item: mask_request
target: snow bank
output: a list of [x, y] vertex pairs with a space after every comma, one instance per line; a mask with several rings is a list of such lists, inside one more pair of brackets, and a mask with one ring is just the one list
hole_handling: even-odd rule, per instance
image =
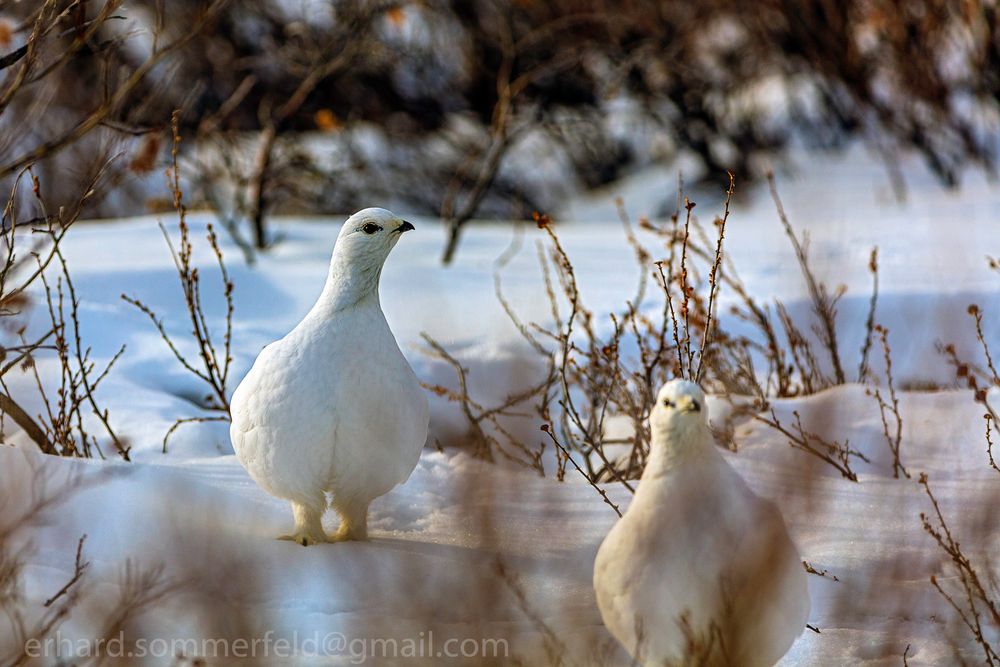
[[[213, 611], [239, 609], [241, 633], [262, 638], [268, 630], [287, 638], [339, 633], [352, 638], [408, 638], [431, 632], [443, 637], [506, 639], [511, 655], [534, 665], [544, 661], [550, 631], [568, 664], [588, 664], [593, 651], [607, 651], [614, 664], [628, 664], [625, 654], [612, 647], [593, 602], [590, 581], [592, 558], [616, 516], [589, 486], [573, 477], [562, 485], [529, 473], [484, 464], [465, 456], [427, 452], [409, 482], [372, 505], [372, 542], [305, 549], [272, 539], [289, 525], [288, 507], [259, 491], [232, 456], [188, 460], [181, 464], [81, 462], [42, 458], [25, 448], [0, 448], [0, 485], [14, 499], [27, 497], [28, 466], [41, 466], [58, 480], [73, 475], [81, 486], [31, 537], [36, 550], [25, 573], [25, 589], [36, 602], [50, 596], [72, 572], [72, 542], [85, 533], [90, 582], [113, 588], [125, 559], [148, 566], [164, 562], [168, 577], [198, 580], [199, 586], [145, 615], [139, 636], [176, 638], [202, 637]], [[810, 620], [822, 633], [805, 632], [782, 664], [896, 664], [908, 644], [912, 665], [941, 665], [951, 660], [946, 604], [927, 582], [931, 574], [952, 585], [937, 548], [921, 530], [917, 513], [931, 508], [915, 480], [892, 480], [875, 406], [858, 387], [844, 387], [779, 409], [800, 409], [807, 424], [831, 413], [853, 415], [850, 420], [837, 420], [837, 432], [873, 459], [853, 485], [828, 467], [815, 467], [764, 427], [746, 425], [739, 434], [740, 452], [726, 455], [759, 494], [778, 500], [805, 559], [832, 578], [809, 577], [813, 608]], [[977, 409], [965, 392], [904, 395], [902, 409], [909, 418], [903, 460], [912, 472], [927, 472], [945, 515], [970, 556], [979, 560], [1000, 548], [1000, 537], [988, 512], [1000, 498], [1000, 483], [985, 464]], [[95, 632], [82, 618], [65, 625], [65, 634]], [[627, 491], [611, 488], [612, 499], [627, 506]]]
[[[51, 597], [72, 573], [75, 542], [85, 533], [90, 603], [63, 625], [67, 636], [92, 636], [109, 596], [121, 590], [120, 572], [127, 559], [147, 567], [162, 563], [164, 579], [193, 582], [129, 626], [130, 636], [151, 638], [264, 637], [268, 631], [299, 644], [291, 663], [308, 662], [303, 639], [340, 632], [345, 639], [503, 639], [508, 658], [539, 665], [560, 654], [568, 664], [628, 664], [601, 624], [590, 585], [592, 558], [615, 516], [589, 485], [571, 476], [565, 484], [521, 470], [486, 465], [461, 454], [427, 451], [410, 481], [373, 505], [370, 543], [305, 548], [272, 539], [290, 526], [289, 508], [258, 490], [232, 456], [224, 423], [182, 426], [163, 455], [160, 440], [175, 418], [198, 415], [199, 385], [176, 364], [144, 315], [119, 299], [121, 292], [138, 296], [164, 317], [169, 331], [188, 350], [183, 304], [170, 257], [151, 217], [80, 226], [67, 237], [66, 254], [81, 300], [82, 333], [99, 365], [125, 343], [128, 350], [100, 391], [116, 429], [132, 441], [136, 463], [58, 460], [35, 455], [23, 436], [10, 431], [11, 447], [0, 447], [0, 493], [13, 509], [29, 500], [33, 468], [40, 468], [56, 489], [72, 478], [81, 485], [30, 534], [30, 555], [21, 584], [30, 606]], [[945, 602], [927, 582], [934, 573], [945, 586], [955, 583], [939, 551], [921, 529], [918, 514], [931, 508], [915, 479], [894, 479], [876, 405], [859, 386], [845, 386], [810, 398], [777, 403], [779, 417], [799, 411], [807, 428], [849, 442], [873, 460], [857, 466], [860, 483], [849, 482], [752, 421], [737, 427], [738, 453], [726, 455], [759, 494], [778, 500], [805, 559], [828, 577], [810, 576], [815, 632], [805, 632], [782, 664], [898, 664], [908, 644], [910, 665], [939, 665], [955, 659], [948, 637], [964, 637]], [[910, 200], [902, 207], [886, 200], [881, 174], [856, 152], [778, 182], [787, 210], [797, 229], [809, 231], [817, 277], [850, 288], [840, 308], [843, 355], [852, 360], [860, 347], [869, 290], [867, 256], [872, 244], [882, 248], [879, 320], [890, 327], [897, 381], [951, 386], [951, 371], [933, 349], [935, 341], [954, 342], [967, 357], [977, 349], [966, 307], [973, 301], [998, 314], [997, 276], [987, 271], [983, 255], [1000, 249], [994, 229], [1000, 194], [977, 182], [957, 194], [941, 192], [914, 167]], [[470, 226], [453, 267], [437, 262], [444, 232], [434, 222], [415, 220], [417, 230], [397, 247], [383, 272], [382, 305], [403, 349], [424, 381], [454, 386], [453, 370], [423, 353], [420, 332], [430, 333], [469, 367], [473, 396], [488, 405], [531, 382], [540, 372], [493, 295], [494, 262], [511, 243], [516, 250], [502, 271], [504, 294], [525, 320], [548, 321], [535, 252], [537, 229], [499, 224]], [[981, 411], [967, 391], [903, 394], [903, 462], [912, 473], [926, 472], [953, 530], [976, 563], [1000, 549], [995, 515], [1000, 479], [987, 465]], [[279, 246], [253, 267], [243, 265], [235, 248], [225, 248], [236, 287], [234, 387], [263, 345], [286, 332], [309, 308], [322, 286], [339, 220], [278, 221]], [[586, 303], [598, 313], [622, 306], [637, 281], [635, 261], [604, 199], [574, 203], [565, 215], [591, 220], [559, 227], [560, 237], [575, 263]], [[766, 192], [742, 200], [733, 212], [726, 244], [751, 293], [761, 300], [781, 296], [795, 313], [805, 308], [805, 289]], [[208, 217], [191, 216], [210, 324], [221, 326], [222, 296], [211, 287], [218, 274], [206, 245], [197, 243]], [[464, 423], [455, 406], [433, 399], [432, 438], [447, 443], [463, 436]], [[633, 217], [655, 213], [653, 197], [632, 196], [626, 182], [622, 194]], [[372, 655], [371, 646], [326, 646], [343, 664]], [[27, 376], [11, 380], [11, 392], [30, 393]], [[525, 423], [521, 438], [540, 438], [536, 424]], [[614, 501], [626, 505], [628, 492], [611, 486]], [[35, 310], [31, 329], [44, 327], [43, 313]], [[977, 656], [967, 642], [957, 649], [969, 660]]]

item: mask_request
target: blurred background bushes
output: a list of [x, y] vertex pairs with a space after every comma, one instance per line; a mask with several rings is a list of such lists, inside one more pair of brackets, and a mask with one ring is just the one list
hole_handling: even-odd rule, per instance
[[0, 175], [8, 184], [30, 164], [54, 205], [79, 198], [79, 188], [110, 160], [99, 195], [88, 199], [86, 216], [123, 216], [149, 211], [164, 199], [162, 168], [169, 162], [171, 112], [180, 109], [181, 154], [190, 202], [211, 208], [248, 247], [267, 245], [266, 220], [270, 213], [342, 213], [375, 204], [441, 217], [451, 225], [453, 252], [463, 223], [475, 217], [528, 218], [533, 210], [551, 210], [568, 196], [612, 182], [651, 163], [693, 158], [697, 173], [686, 176], [723, 186], [730, 170], [741, 183], [758, 177], [792, 145], [832, 151], [860, 139], [884, 160], [900, 197], [906, 188], [893, 166], [901, 150], [917, 150], [945, 186], [957, 186], [967, 167], [995, 171], [1000, 83], [1000, 37], [996, 2], [927, 0], [622, 0], [415, 0], [407, 3], [354, 0], [52, 0], [8, 2], [0, 9]]

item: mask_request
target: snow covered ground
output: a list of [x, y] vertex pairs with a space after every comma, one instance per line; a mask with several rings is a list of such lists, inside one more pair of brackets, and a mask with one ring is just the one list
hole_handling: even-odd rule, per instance
[[[173, 265], [153, 217], [81, 225], [68, 235], [65, 250], [80, 298], [83, 335], [99, 364], [127, 343], [126, 353], [99, 392], [115, 428], [133, 444], [134, 463], [43, 458], [8, 424], [9, 447], [0, 447], [0, 496], [8, 498], [8, 516], [28, 502], [39, 469], [52, 490], [72, 479], [81, 486], [32, 530], [22, 582], [29, 609], [36, 609], [72, 575], [75, 543], [85, 533], [88, 597], [61, 629], [66, 638], [96, 635], [127, 560], [147, 567], [162, 564], [164, 578], [192, 583], [127, 627], [131, 637], [258, 639], [256, 655], [265, 665], [286, 662], [406, 664], [404, 646], [430, 663], [462, 650], [470, 663], [629, 664], [601, 624], [589, 582], [593, 555], [616, 516], [588, 484], [570, 475], [565, 483], [429, 447], [409, 482], [373, 504], [372, 542], [308, 548], [272, 539], [290, 526], [290, 509], [256, 488], [232, 455], [225, 424], [210, 423], [182, 426], [163, 455], [161, 438], [176, 418], [202, 414], [189, 398], [201, 388], [173, 359], [146, 317], [120, 299], [120, 293], [138, 296], [158, 312], [178, 341], [185, 341], [186, 317]], [[919, 513], [932, 509], [914, 477], [925, 471], [958, 540], [984, 573], [997, 566], [987, 557], [1000, 552], [1000, 476], [987, 465], [981, 408], [964, 389], [902, 394], [903, 458], [914, 479], [894, 480], [876, 405], [860, 386], [847, 385], [806, 399], [778, 403], [779, 416], [799, 410], [807, 427], [849, 443], [869, 456], [856, 485], [790, 447], [784, 439], [761, 425], [743, 424], [737, 431], [738, 453], [726, 455], [759, 494], [777, 500], [806, 561], [837, 578], [810, 576], [811, 623], [782, 665], [899, 665], [907, 645], [909, 665], [951, 664], [957, 660], [950, 639], [960, 638], [962, 656], [976, 662], [976, 650], [928, 579], [954, 584], [943, 554], [921, 528]], [[977, 349], [968, 304], [984, 307], [990, 340], [1000, 350], [1000, 276], [987, 269], [985, 255], [1000, 254], [1000, 191], [972, 175], [959, 193], [944, 192], [915, 161], [903, 164], [911, 195], [903, 206], [892, 201], [884, 168], [858, 149], [838, 158], [798, 156], [795, 171], [778, 177], [780, 191], [793, 224], [812, 235], [811, 257], [819, 279], [849, 287], [840, 309], [843, 355], [852, 360], [861, 343], [871, 280], [866, 268], [871, 245], [881, 247], [880, 321], [889, 327], [898, 384], [952, 386], [952, 372], [933, 348], [935, 341], [954, 342], [962, 355], [974, 358]], [[432, 221], [414, 220], [418, 230], [404, 238], [386, 264], [381, 303], [403, 349], [424, 381], [454, 385], [453, 371], [421, 352], [420, 332], [427, 332], [469, 365], [473, 395], [488, 404], [527, 384], [537, 371], [493, 294], [494, 262], [513, 243], [518, 250], [502, 270], [505, 294], [525, 320], [547, 320], [534, 245], [541, 236], [532, 226], [470, 225], [453, 267], [439, 265], [443, 230]], [[276, 221], [279, 246], [250, 268], [226, 245], [236, 296], [233, 388], [263, 345], [284, 333], [306, 312], [320, 290], [340, 220]], [[611, 190], [576, 200], [555, 218], [577, 221], [559, 228], [589, 305], [600, 313], [619, 306], [632, 295], [638, 270], [614, 214], [613, 196], [622, 195], [633, 219], [655, 212], [676, 176], [650, 170]], [[726, 246], [751, 293], [763, 301], [779, 295], [794, 312], [805, 312], [805, 287], [765, 189], [741, 199], [732, 214]], [[221, 297], [211, 286], [218, 273], [201, 237], [208, 216], [190, 216], [211, 324], [221, 324]], [[451, 442], [463, 432], [462, 415], [441, 399], [433, 399], [432, 441]], [[27, 376], [8, 382], [15, 395], [31, 391]], [[609, 488], [615, 501], [627, 506], [627, 491]], [[707, 203], [696, 210], [706, 221], [716, 208]], [[261, 642], [284, 637], [290, 650]], [[40, 359], [43, 375], [55, 367]], [[522, 437], [541, 437], [533, 426]]]

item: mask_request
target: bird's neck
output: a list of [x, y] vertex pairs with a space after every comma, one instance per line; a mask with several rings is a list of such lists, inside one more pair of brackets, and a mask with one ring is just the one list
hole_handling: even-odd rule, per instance
[[714, 454], [711, 435], [707, 427], [703, 425], [697, 425], [693, 428], [667, 428], [653, 432], [649, 456], [641, 479], [660, 477], [670, 472], [679, 466]]
[[383, 264], [351, 261], [334, 251], [327, 280], [316, 306], [328, 313], [368, 304], [379, 305], [378, 288]]

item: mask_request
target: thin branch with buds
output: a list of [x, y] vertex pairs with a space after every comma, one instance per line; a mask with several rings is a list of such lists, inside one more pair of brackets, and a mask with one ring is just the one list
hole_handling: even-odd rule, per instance
[[168, 176], [180, 232], [179, 245], [175, 248], [165, 227], [160, 225], [176, 269], [191, 325], [191, 334], [198, 352], [198, 362], [193, 362], [183, 355], [168, 333], [162, 319], [147, 305], [137, 298], [122, 294], [121, 298], [141, 311], [148, 317], [175, 358], [186, 370], [208, 386], [209, 392], [205, 397], [204, 409], [224, 414], [220, 417], [179, 418], [170, 428], [164, 438], [163, 451], [167, 452], [167, 442], [178, 426], [186, 423], [229, 420], [228, 380], [232, 359], [232, 321], [234, 309], [233, 295], [234, 285], [227, 271], [218, 238], [211, 224], [207, 226], [206, 236], [220, 271], [223, 296], [226, 302], [225, 321], [221, 347], [216, 343], [202, 304], [200, 272], [192, 263], [193, 247], [186, 218], [187, 210], [180, 185], [180, 172], [177, 162], [180, 140], [179, 127], [179, 112], [175, 111], [172, 120], [174, 142], [171, 157], [171, 166]]

